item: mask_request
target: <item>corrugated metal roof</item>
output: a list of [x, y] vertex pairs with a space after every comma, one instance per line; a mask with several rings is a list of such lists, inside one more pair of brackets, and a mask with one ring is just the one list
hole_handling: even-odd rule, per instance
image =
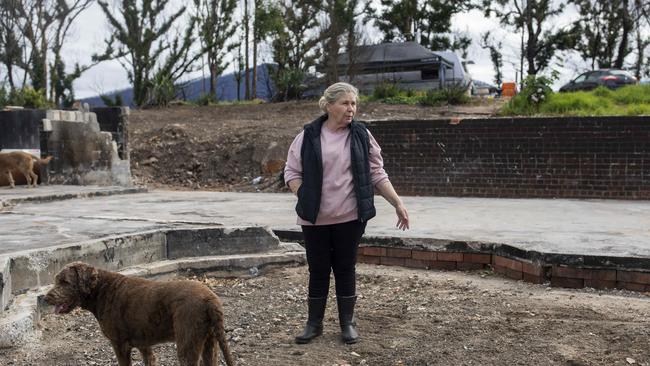
[[[357, 54], [354, 61], [356, 63], [393, 63], [410, 61], [433, 62], [440, 61], [440, 56], [421, 45], [415, 42], [405, 42], [401, 43], [386, 43], [375, 45], [361, 46], [356, 49], [355, 53]], [[343, 53], [339, 55], [338, 62], [339, 65], [348, 65], [350, 57], [348, 53]]]

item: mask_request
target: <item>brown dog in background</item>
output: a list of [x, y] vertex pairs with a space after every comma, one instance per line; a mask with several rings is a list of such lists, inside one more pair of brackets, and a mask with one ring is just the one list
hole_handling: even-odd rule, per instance
[[95, 268], [80, 262], [75, 262], [66, 266], [56, 275], [54, 286], [45, 296], [45, 301], [55, 306], [55, 313], [60, 314], [68, 313], [77, 307], [90, 311], [96, 318], [104, 335], [109, 339], [116, 354], [120, 366], [131, 366], [131, 348], [136, 348], [141, 352], [145, 365], [155, 365], [155, 359], [150, 346], [161, 343], [175, 341], [179, 360], [181, 366], [196, 366], [202, 357], [202, 366], [215, 366], [219, 364], [219, 355], [217, 343], [223, 353], [227, 366], [233, 366], [234, 362], [227, 343], [224, 325], [223, 310], [220, 300], [206, 285], [193, 281], [178, 281], [160, 282], [131, 277]]
[[24, 175], [28, 188], [32, 186], [36, 188], [38, 177], [34, 172], [34, 165], [35, 161], [40, 166], [45, 166], [51, 161], [52, 157], [50, 156], [44, 159], [40, 159], [28, 153], [20, 151], [13, 151], [6, 153], [0, 153], [0, 174], [5, 175], [8, 179], [11, 188], [15, 188], [15, 183], [12, 172], [18, 171]]

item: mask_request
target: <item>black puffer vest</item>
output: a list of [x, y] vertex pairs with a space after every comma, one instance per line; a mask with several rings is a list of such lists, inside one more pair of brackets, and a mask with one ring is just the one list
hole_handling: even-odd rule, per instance
[[[295, 210], [300, 218], [315, 224], [319, 212], [322, 189], [323, 173], [322, 154], [320, 140], [320, 136], [322, 125], [327, 119], [327, 115], [323, 115], [312, 122], [304, 126], [304, 137], [301, 152], [303, 175], [303, 181], [298, 193], [298, 202]], [[355, 194], [357, 199], [358, 215], [359, 221], [365, 222], [375, 216], [376, 212], [374, 205], [374, 191], [370, 175], [369, 153], [370, 147], [368, 132], [364, 125], [353, 120], [349, 127], [351, 131], [351, 163]]]

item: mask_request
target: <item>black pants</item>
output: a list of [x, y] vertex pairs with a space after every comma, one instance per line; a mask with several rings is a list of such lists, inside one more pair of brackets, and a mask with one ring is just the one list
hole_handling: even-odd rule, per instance
[[365, 230], [366, 222], [354, 221], [338, 224], [317, 226], [302, 226], [306, 247], [306, 253], [310, 276], [308, 295], [312, 298], [320, 298], [327, 297], [329, 291], [330, 273], [334, 272], [336, 296], [356, 296], [356, 263], [358, 244]]

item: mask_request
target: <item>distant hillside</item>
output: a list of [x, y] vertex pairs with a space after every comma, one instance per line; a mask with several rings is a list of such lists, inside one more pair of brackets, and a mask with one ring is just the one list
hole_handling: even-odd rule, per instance
[[[209, 77], [204, 78], [198, 78], [183, 84], [177, 96], [179, 99], [191, 101], [195, 101], [209, 90]], [[233, 73], [219, 76], [217, 83], [217, 98], [221, 101], [233, 101], [238, 99], [237, 88], [237, 83]], [[263, 64], [258, 66], [257, 71], [257, 98], [264, 100], [270, 100], [274, 93], [274, 86], [269, 76], [268, 69], [269, 64]], [[120, 95], [124, 104], [133, 107], [133, 88], [129, 88], [105, 94], [113, 100], [116, 95]], [[87, 103], [92, 107], [101, 107], [105, 105], [100, 96], [81, 99], [81, 101]], [[244, 81], [242, 80], [239, 90], [239, 94], [242, 100], [244, 97]]]

